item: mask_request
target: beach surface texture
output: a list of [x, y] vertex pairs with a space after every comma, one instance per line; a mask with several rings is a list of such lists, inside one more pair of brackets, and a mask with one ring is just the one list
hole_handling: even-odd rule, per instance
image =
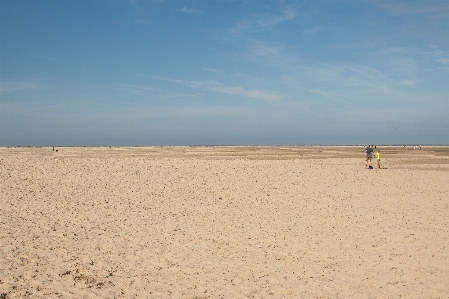
[[354, 147], [74, 147], [48, 148], [0, 148], [0, 298], [185, 298], [189, 299], [222, 298], [449, 298], [449, 147], [381, 147], [381, 168], [365, 169], [365, 147]]

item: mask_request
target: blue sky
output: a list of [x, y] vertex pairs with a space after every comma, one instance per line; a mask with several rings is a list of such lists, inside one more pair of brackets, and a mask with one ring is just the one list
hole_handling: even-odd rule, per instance
[[40, 1], [2, 0], [0, 7], [0, 146], [107, 145], [294, 145], [318, 144], [329, 145], [362, 144], [449, 144], [449, 1], [198, 1], [152, 1], [148, 0], [112, 1]]

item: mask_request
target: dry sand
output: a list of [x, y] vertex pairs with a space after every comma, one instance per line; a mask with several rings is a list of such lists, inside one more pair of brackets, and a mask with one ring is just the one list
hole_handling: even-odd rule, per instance
[[1, 203], [0, 212], [0, 298], [306, 298], [449, 298], [449, 147], [425, 147], [422, 151], [399, 147], [382, 147], [382, 169], [364, 170], [364, 147], [173, 147], [109, 148], [58, 148], [58, 153], [50, 148], [0, 148]]

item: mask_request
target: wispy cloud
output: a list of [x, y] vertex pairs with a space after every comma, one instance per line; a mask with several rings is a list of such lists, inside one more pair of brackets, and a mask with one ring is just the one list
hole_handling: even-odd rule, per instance
[[195, 89], [206, 91], [219, 93], [250, 98], [257, 99], [272, 103], [278, 103], [284, 100], [286, 97], [274, 91], [269, 90], [257, 89], [248, 89], [241, 86], [225, 86], [213, 80], [197, 81], [185, 81], [181, 80], [158, 77], [152, 77], [155, 79], [160, 80], [167, 81], [179, 84]]
[[151, 25], [152, 23], [150, 21], [144, 20], [136, 20], [132, 23], [139, 25]]
[[296, 10], [291, 5], [284, 9], [284, 10], [277, 14], [269, 13], [260, 14], [256, 14], [249, 18], [244, 20], [240, 21], [237, 26], [231, 29], [231, 33], [241, 33], [241, 32], [265, 29], [269, 29], [277, 25], [287, 21], [292, 20], [296, 17]]
[[0, 81], [0, 92], [8, 92], [22, 90], [36, 89], [39, 85], [35, 82], [28, 82], [26, 81], [20, 82]]
[[399, 83], [402, 85], [406, 86], [410, 86], [411, 87], [415, 86], [416, 82], [417, 81], [411, 80], [401, 80]]
[[440, 65], [445, 67], [448, 66], [449, 66], [449, 52], [445, 52], [440, 49], [436, 49], [434, 53], [435, 61], [440, 64]]
[[46, 60], [56, 61], [60, 60], [58, 59], [53, 57], [42, 55], [33, 55], [31, 54], [27, 56], [31, 57], [38, 58]]
[[150, 91], [160, 91], [150, 86], [144, 85], [126, 84], [122, 84], [123, 87], [115, 89], [118, 90], [124, 90], [137, 95], [141, 95], [145, 92]]
[[146, 85], [128, 84], [122, 84], [120, 88], [116, 88], [116, 90], [122, 90], [138, 96], [141, 96], [149, 98], [155, 98], [155, 94], [157, 94], [157, 98], [176, 98], [174, 97], [192, 98], [202, 96], [197, 93], [193, 94], [187, 93], [182, 93], [170, 91], [165, 90]]
[[306, 92], [317, 94], [325, 98], [338, 103], [345, 103], [345, 101], [340, 98], [339, 95], [336, 95], [335, 92], [329, 92], [325, 90], [310, 89]]
[[440, 58], [436, 59], [436, 61], [444, 65], [449, 65], [449, 58]]
[[386, 99], [399, 99], [404, 92], [405, 87], [409, 88], [416, 85], [419, 81], [413, 78], [393, 77], [378, 69], [365, 65], [355, 64], [333, 63], [334, 64], [310, 65], [304, 65], [300, 67], [295, 71], [283, 78], [284, 86], [287, 86], [290, 93], [294, 92], [298, 101], [303, 101], [311, 103], [319, 103], [323, 98], [338, 105], [334, 107], [348, 107], [354, 105], [358, 105], [362, 102], [370, 107], [370, 101], [379, 97], [383, 100]]
[[249, 89], [239, 86], [224, 86], [213, 80], [209, 80], [207, 81], [197, 81], [185, 82], [185, 85], [193, 88], [197, 88], [213, 92], [232, 95], [241, 96], [250, 98], [263, 100], [271, 103], [283, 101], [285, 97], [276, 92], [268, 90], [254, 89]]
[[281, 51], [285, 49], [285, 46], [283, 45], [266, 42], [265, 41], [251, 40], [249, 46], [248, 50], [250, 56], [259, 56], [257, 57], [268, 56], [277, 55], [281, 53]]
[[203, 71], [206, 71], [216, 73], [222, 73], [222, 71], [218, 69], [208, 68], [202, 68]]
[[281, 95], [276, 92], [271, 91], [267, 90], [253, 89], [246, 89], [242, 87], [238, 86], [232, 87], [216, 87], [210, 86], [206, 88], [211, 91], [227, 94], [247, 97], [257, 99], [263, 100], [271, 103], [275, 102], [279, 102], [284, 100], [284, 96]]
[[294, 8], [290, 6], [285, 9], [284, 9], [280, 15], [271, 15], [273, 14], [260, 15], [257, 19], [255, 23], [256, 24], [260, 27], [271, 27], [286, 21], [294, 19], [296, 15], [296, 12]]
[[307, 36], [312, 36], [319, 32], [325, 30], [321, 27], [315, 26], [313, 27], [312, 27], [305, 29], [302, 33]]
[[433, 18], [438, 17], [449, 17], [449, 2], [445, 1], [414, 1], [412, 4], [408, 1], [399, 2], [401, 1], [380, 1], [380, 5], [385, 8], [390, 12], [397, 15], [421, 15]]
[[191, 14], [201, 14], [202, 12], [201, 10], [195, 9], [184, 7], [180, 10], [184, 13]]
[[317, 82], [321, 82], [327, 85], [351, 87], [370, 87], [377, 84], [386, 77], [381, 71], [364, 65], [348, 64], [327, 64], [322, 66], [312, 66], [304, 67], [304, 72], [307, 77]]

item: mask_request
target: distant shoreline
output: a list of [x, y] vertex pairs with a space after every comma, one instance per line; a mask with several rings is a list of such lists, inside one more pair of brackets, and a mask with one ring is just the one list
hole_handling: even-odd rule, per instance
[[[0, 148], [67, 148], [201, 148], [208, 147], [212, 148], [217, 147], [237, 147], [252, 148], [250, 147], [258, 148], [275, 148], [284, 147], [288, 148], [299, 147], [364, 147], [369, 144], [342, 145], [322, 145], [316, 144], [318, 145], [140, 145], [125, 145], [121, 146], [117, 145], [87, 145], [89, 146], [81, 145], [72, 145], [30, 146], [0, 146]], [[372, 144], [379, 147], [444, 147], [449, 146], [449, 144]]]

